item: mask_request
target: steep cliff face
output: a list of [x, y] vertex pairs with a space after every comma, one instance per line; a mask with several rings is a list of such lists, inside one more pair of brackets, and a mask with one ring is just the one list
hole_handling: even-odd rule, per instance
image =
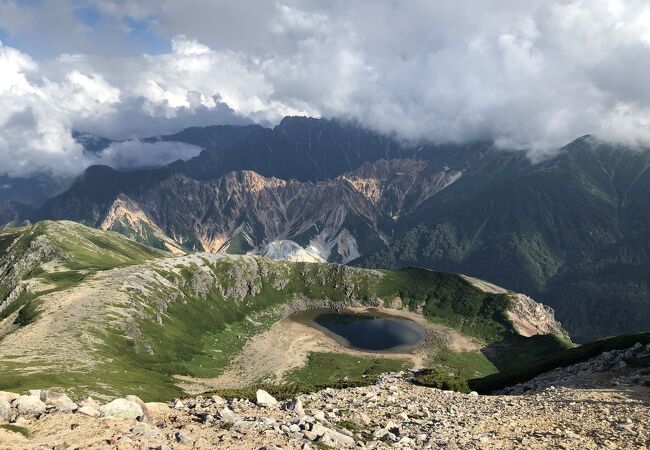
[[420, 203], [458, 179], [460, 172], [456, 170], [439, 170], [424, 161], [406, 160], [381, 161], [364, 164], [359, 170], [327, 181], [305, 182], [264, 177], [252, 171], [233, 172], [214, 180], [197, 180], [178, 172], [140, 192], [117, 195], [99, 225], [104, 229], [118, 231], [140, 241], [171, 250], [187, 249], [234, 253], [259, 252], [274, 241], [292, 240], [318, 260], [347, 263], [378, 248], [384, 240], [385, 223], [417, 207]]

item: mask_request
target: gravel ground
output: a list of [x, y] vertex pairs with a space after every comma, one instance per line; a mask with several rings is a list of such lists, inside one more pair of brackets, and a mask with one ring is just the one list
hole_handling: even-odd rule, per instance
[[[166, 404], [142, 403], [137, 398], [129, 397], [105, 406], [95, 405], [89, 400], [75, 403], [73, 407], [85, 406], [83, 410], [65, 413], [58, 410], [69, 404], [53, 393], [37, 392], [12, 400], [14, 415], [21, 400], [28, 407], [33, 404], [29, 399], [43, 399], [47, 411], [34, 414], [20, 413], [13, 423], [31, 430], [31, 439], [0, 428], [0, 449], [55, 448], [178, 449], [203, 448], [237, 449], [360, 448], [527, 449], [647, 449], [650, 445], [650, 397], [647, 387], [634, 384], [611, 386], [612, 380], [600, 373], [600, 387], [548, 387], [541, 391], [522, 395], [483, 396], [443, 391], [409, 384], [404, 374], [383, 374], [376, 385], [360, 388], [337, 390], [328, 389], [299, 397], [299, 401], [276, 403], [259, 391], [257, 403], [246, 400], [226, 401], [218, 397], [196, 397]], [[107, 416], [95, 418], [84, 414], [94, 411]], [[610, 375], [620, 380], [622, 375], [614, 370]]]

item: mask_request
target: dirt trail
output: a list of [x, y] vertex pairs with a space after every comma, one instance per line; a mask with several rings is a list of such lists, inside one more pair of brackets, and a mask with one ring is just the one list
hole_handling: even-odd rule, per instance
[[326, 352], [341, 353], [363, 357], [381, 357], [407, 360], [416, 368], [426, 367], [438, 348], [447, 347], [454, 351], [472, 351], [480, 349], [482, 345], [478, 340], [471, 339], [448, 327], [430, 322], [420, 315], [415, 313], [387, 308], [349, 308], [356, 313], [365, 313], [376, 312], [405, 318], [415, 321], [427, 331], [427, 337], [424, 344], [412, 351], [398, 352], [370, 352], [347, 348], [327, 333], [288, 317], [276, 322], [269, 330], [254, 337], [248, 341], [240, 353], [233, 358], [221, 375], [215, 378], [203, 379], [177, 376], [180, 386], [190, 394], [195, 394], [206, 390], [217, 389], [237, 388], [260, 382], [278, 383], [282, 381], [283, 375], [293, 369], [305, 366], [310, 352]]

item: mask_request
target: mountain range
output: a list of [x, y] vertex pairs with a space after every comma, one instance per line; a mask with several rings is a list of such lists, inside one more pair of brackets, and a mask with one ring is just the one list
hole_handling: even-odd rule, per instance
[[[541, 161], [532, 161], [525, 152], [503, 150], [486, 141], [457, 144], [406, 143], [352, 124], [334, 120], [288, 117], [271, 130], [257, 125], [197, 127], [145, 141], [184, 142], [204, 148], [198, 156], [162, 167], [119, 172], [106, 166], [91, 166], [66, 190], [32, 211], [9, 202], [0, 212], [3, 221], [66, 219], [121, 233], [155, 247], [179, 252], [183, 250], [263, 254], [273, 258], [336, 262], [374, 268], [414, 266], [467, 273], [528, 294], [551, 306], [575, 341], [650, 329], [649, 254], [650, 175], [647, 170], [649, 149], [634, 149], [602, 142], [591, 136], [580, 137]], [[76, 136], [90, 151], [101, 151], [110, 141], [84, 133]]]

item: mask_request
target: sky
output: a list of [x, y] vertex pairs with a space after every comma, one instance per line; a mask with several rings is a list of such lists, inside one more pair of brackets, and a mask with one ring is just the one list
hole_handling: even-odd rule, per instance
[[[43, 170], [72, 175], [93, 162], [70, 136], [73, 129], [116, 139], [130, 139], [173, 132], [191, 125], [260, 123], [271, 127], [288, 114], [354, 120], [362, 125], [403, 139], [454, 142], [490, 139], [502, 147], [521, 149], [538, 159], [585, 133], [630, 145], [646, 145], [650, 139], [650, 8], [648, 0], [241, 0], [0, 0], [0, 174], [20, 176]], [[103, 163], [124, 167], [190, 156], [199, 150], [188, 146], [152, 145], [131, 141], [114, 146], [101, 156]]]

